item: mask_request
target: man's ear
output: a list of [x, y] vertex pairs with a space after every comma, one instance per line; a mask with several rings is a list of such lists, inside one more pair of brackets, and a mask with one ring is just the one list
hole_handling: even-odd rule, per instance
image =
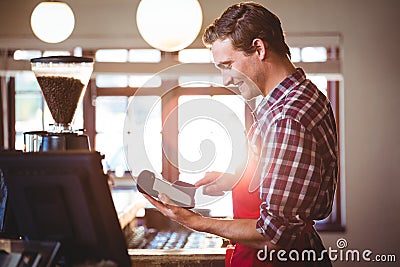
[[264, 42], [259, 38], [255, 38], [252, 43], [252, 45], [256, 48], [256, 52], [260, 60], [264, 60], [266, 58], [267, 54], [267, 52], [268, 44]]

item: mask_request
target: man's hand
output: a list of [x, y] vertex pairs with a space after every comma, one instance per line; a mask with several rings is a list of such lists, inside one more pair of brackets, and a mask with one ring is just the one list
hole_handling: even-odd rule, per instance
[[224, 219], [204, 217], [196, 212], [177, 206], [170, 201], [168, 197], [164, 194], [159, 195], [159, 201], [148, 195], [144, 194], [142, 195], [162, 213], [162, 214], [175, 221], [195, 231], [206, 232], [221, 236], [234, 242], [238, 242], [253, 247], [262, 249], [266, 244], [269, 248], [278, 249], [278, 247], [265, 240], [256, 230], [257, 219]]
[[237, 181], [237, 180], [233, 174], [224, 173], [218, 172], [206, 172], [205, 176], [194, 184], [196, 188], [204, 185], [203, 190], [203, 194], [213, 196], [220, 196], [224, 195], [224, 191], [230, 191]]
[[180, 207], [175, 204], [169, 199], [167, 195], [163, 194], [159, 194], [158, 199], [160, 200], [157, 200], [146, 194], [142, 195], [153, 205], [165, 216], [173, 220], [194, 230], [196, 230], [197, 223], [201, 220], [202, 216], [199, 214], [190, 210]]

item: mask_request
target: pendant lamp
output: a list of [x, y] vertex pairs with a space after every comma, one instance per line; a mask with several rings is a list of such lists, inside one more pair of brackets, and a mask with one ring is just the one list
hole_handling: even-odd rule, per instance
[[162, 51], [172, 52], [182, 50], [191, 44], [196, 38], [202, 26], [202, 10], [198, 0], [141, 0], [138, 6], [136, 20], [139, 32], [144, 40], [151, 46]]
[[41, 40], [48, 43], [59, 43], [67, 39], [71, 34], [73, 32], [75, 21], [74, 15], [72, 10], [66, 3], [57, 1], [46, 1], [38, 4], [33, 11], [31, 15], [31, 27], [34, 34]]

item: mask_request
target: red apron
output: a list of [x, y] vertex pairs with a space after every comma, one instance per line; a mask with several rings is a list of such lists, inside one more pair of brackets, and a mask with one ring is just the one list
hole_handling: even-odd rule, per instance
[[[255, 173], [253, 168], [247, 168], [245, 173], [240, 181], [235, 186], [232, 190], [233, 212], [233, 217], [236, 219], [246, 218], [247, 219], [258, 219], [260, 214], [260, 206], [262, 202], [260, 199], [259, 189], [249, 193], [249, 185], [253, 175], [246, 175], [246, 173]], [[226, 261], [226, 266], [229, 267], [262, 266], [273, 266], [265, 262], [263, 262], [257, 259], [257, 254], [260, 249], [253, 248], [240, 244], [235, 244], [227, 248]], [[252, 171], [248, 170], [252, 169]]]
[[[233, 215], [235, 219], [245, 218], [248, 219], [258, 219], [260, 215], [260, 206], [262, 202], [260, 198], [259, 188], [253, 192], [249, 192], [249, 186], [255, 169], [250, 166], [246, 170], [241, 180], [235, 186], [232, 190], [233, 208]], [[301, 263], [294, 264], [293, 262], [289, 263], [274, 261], [273, 262], [267, 261], [262, 261], [257, 258], [257, 254], [260, 249], [250, 247], [236, 243], [238, 244], [228, 246], [226, 255], [225, 266], [228, 267], [245, 267], [250, 266], [255, 267], [260, 266], [264, 267], [293, 266], [305, 266]], [[305, 234], [313, 230], [311, 222], [303, 231], [295, 243], [294, 248], [301, 250], [305, 248]], [[252, 175], [245, 175], [249, 173]]]

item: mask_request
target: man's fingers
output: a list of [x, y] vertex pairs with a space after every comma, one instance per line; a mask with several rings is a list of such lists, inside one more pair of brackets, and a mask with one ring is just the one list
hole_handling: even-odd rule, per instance
[[171, 209], [171, 207], [169, 204], [161, 202], [161, 200], [159, 201], [152, 197], [148, 195], [144, 194], [144, 197], [152, 204], [164, 215], [173, 219], [174, 215], [174, 213]]
[[166, 194], [161, 193], [158, 195], [158, 199], [165, 205], [169, 205], [172, 204], [172, 203], [170, 199]]
[[204, 185], [209, 184], [216, 181], [216, 180], [222, 176], [222, 173], [216, 172], [206, 172], [204, 177], [195, 183], [195, 187], [199, 187]]
[[195, 187], [199, 187], [213, 182], [215, 181], [215, 178], [213, 177], [208, 176], [208, 178], [206, 175], [205, 177], [201, 179], [194, 184]]
[[210, 183], [207, 178], [204, 178], [200, 180], [196, 182], [195, 182], [194, 186], [197, 187], [199, 187], [206, 184]]

